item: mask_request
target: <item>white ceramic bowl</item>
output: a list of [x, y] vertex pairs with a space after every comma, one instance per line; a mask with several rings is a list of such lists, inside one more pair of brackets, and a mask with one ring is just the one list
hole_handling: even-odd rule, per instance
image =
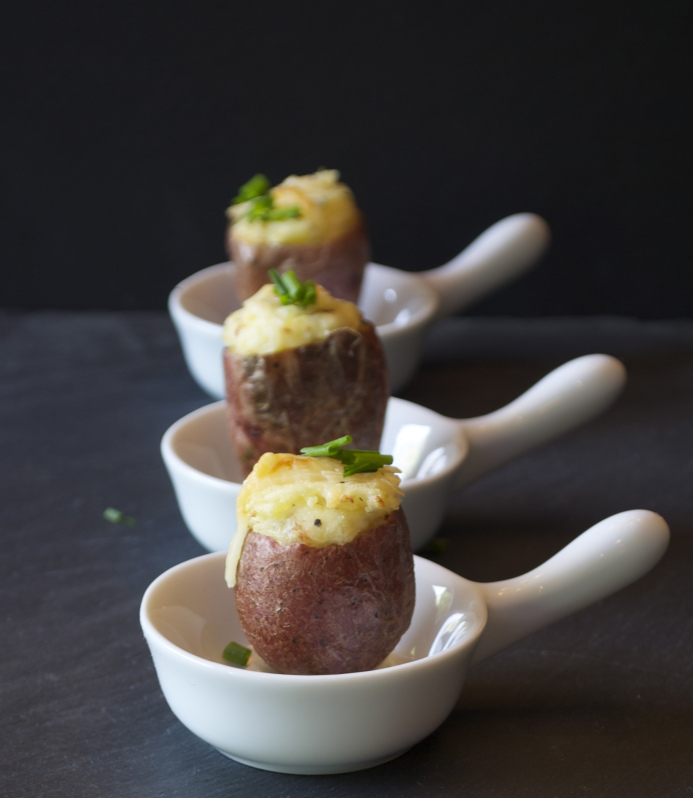
[[[413, 549], [418, 550], [433, 537], [443, 518], [448, 498], [452, 491], [508, 461], [592, 419], [611, 405], [623, 388], [626, 378], [625, 369], [619, 361], [607, 355], [596, 354], [580, 357], [559, 367], [506, 407], [481, 417], [461, 420], [450, 419], [411, 402], [395, 398], [389, 400], [380, 451], [393, 455], [395, 465], [400, 469], [405, 497], [403, 505], [409, 524]], [[162, 437], [161, 453], [172, 483], [184, 521], [195, 538], [209, 551], [226, 550], [236, 528], [236, 500], [242, 479], [228, 433], [224, 400], [191, 412], [171, 426]]]
[[471, 582], [425, 559], [415, 557], [416, 605], [412, 623], [392, 655], [393, 666], [362, 673], [321, 676], [299, 676], [246, 670], [224, 664], [220, 653], [230, 640], [248, 645], [236, 617], [233, 595], [224, 582], [224, 553], [209, 554], [176, 566], [156, 579], [148, 588], [141, 603], [140, 619], [162, 690], [174, 714], [188, 729], [224, 754], [244, 764], [275, 771], [299, 774], [328, 774], [363, 769], [395, 758], [441, 725], [457, 702], [469, 666], [527, 635], [622, 588], [644, 574], [658, 561], [668, 546], [669, 530], [662, 517], [645, 510], [633, 510], [611, 517], [588, 530], [542, 566], [514, 579], [484, 584]]
[[[428, 271], [412, 273], [373, 263], [366, 267], [359, 305], [365, 317], [375, 324], [385, 352], [392, 391], [399, 389], [413, 376], [420, 359], [423, 333], [435, 319], [461, 310], [472, 302], [515, 277], [537, 262], [548, 246], [550, 235], [547, 223], [536, 214], [524, 213], [507, 217], [491, 227], [448, 264]], [[223, 398], [225, 394], [222, 360], [222, 326], [226, 317], [240, 306], [231, 283], [232, 263], [228, 262], [205, 268], [178, 284], [170, 294], [168, 304], [170, 315], [179, 336], [186, 364], [197, 383], [213, 397]]]

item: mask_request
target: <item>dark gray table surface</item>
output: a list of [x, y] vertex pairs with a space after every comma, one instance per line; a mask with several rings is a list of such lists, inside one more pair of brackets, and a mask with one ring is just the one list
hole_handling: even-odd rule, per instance
[[[320, 777], [280, 775], [235, 764], [200, 741], [176, 720], [163, 699], [138, 622], [139, 601], [148, 584], [167, 567], [203, 553], [182, 522], [157, 448], [164, 429], [181, 416], [211, 400], [189, 378], [171, 325], [165, 313], [44, 313], [0, 313], [2, 612], [0, 794], [4, 796], [363, 796], [685, 796], [693, 793], [693, 321], [643, 322], [620, 318], [531, 320], [456, 318], [439, 324], [428, 336], [424, 367], [401, 395], [456, 418], [483, 414], [504, 405], [557, 365], [575, 356], [601, 350], [624, 360], [630, 382], [618, 402], [599, 419], [485, 477], [453, 497], [441, 533], [450, 543], [435, 560], [469, 578], [482, 582], [519, 575], [544, 561], [592, 524], [623, 509], [646, 508], [661, 513], [671, 526], [672, 542], [662, 561], [638, 583], [484, 661], [471, 671], [456, 709], [438, 731], [395, 761], [363, 772]], [[111, 505], [137, 518], [135, 526], [111, 525], [101, 515]]]

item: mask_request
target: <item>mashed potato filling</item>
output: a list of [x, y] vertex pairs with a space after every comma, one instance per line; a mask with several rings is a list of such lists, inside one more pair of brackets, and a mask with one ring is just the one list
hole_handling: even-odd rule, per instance
[[235, 585], [237, 567], [248, 530], [271, 537], [283, 546], [299, 543], [319, 548], [334, 544], [343, 545], [376, 526], [387, 516], [399, 508], [402, 497], [396, 468], [386, 465], [375, 472], [355, 474], [347, 478], [343, 477], [344, 465], [333, 458], [266, 453], [260, 459], [241, 487], [237, 500], [237, 530], [231, 541], [226, 563], [226, 581], [231, 588]]
[[362, 318], [356, 304], [333, 297], [323, 286], [316, 285], [317, 302], [304, 308], [296, 304], [282, 305], [272, 284], [267, 284], [243, 303], [242, 307], [227, 318], [224, 324], [222, 336], [224, 344], [236, 355], [264, 355], [320, 341], [339, 328], [348, 327], [357, 331], [361, 328]]
[[275, 208], [300, 207], [300, 217], [269, 221], [256, 219], [252, 221], [242, 216], [247, 210], [247, 202], [231, 206], [227, 212], [233, 222], [233, 237], [254, 245], [311, 244], [330, 241], [348, 232], [361, 217], [349, 186], [339, 182], [339, 172], [335, 170], [323, 170], [311, 175], [298, 176], [292, 175], [270, 190]]

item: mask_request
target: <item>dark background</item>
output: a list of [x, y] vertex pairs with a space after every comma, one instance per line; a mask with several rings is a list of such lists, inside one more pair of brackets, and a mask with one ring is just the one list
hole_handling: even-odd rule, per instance
[[[14, 798], [284, 796], [461, 796], [679, 798], [692, 790], [693, 656], [691, 483], [693, 442], [693, 278], [690, 224], [692, 2], [501, 2], [306, 2], [4, 0], [0, 7], [0, 308], [150, 309], [154, 312], [0, 313], [0, 530], [0, 640], [0, 793]], [[437, 267], [497, 219], [529, 209], [549, 220], [555, 240], [540, 267], [471, 309], [481, 317], [447, 319], [430, 330], [423, 365], [403, 396], [452, 417], [465, 418], [501, 407], [562, 361], [591, 352], [609, 352], [623, 361], [629, 374], [626, 392], [602, 418], [480, 480], [453, 498], [439, 535], [451, 542], [438, 561], [472, 580], [504, 579], [535, 567], [596, 521], [635, 506], [660, 512], [672, 527], [671, 549], [646, 578], [592, 608], [519, 643], [473, 671], [449, 721], [407, 755], [378, 769], [328, 778], [288, 776], [245, 768], [220, 756], [178, 723], [164, 702], [136, 616], [145, 587], [166, 568], [202, 553], [181, 519], [157, 446], [168, 425], [209, 400], [187, 374], [176, 335], [164, 311], [167, 293], [178, 280], [223, 258], [224, 209], [239, 184], [260, 169], [276, 180], [323, 165], [339, 168], [368, 216], [375, 260], [410, 270]], [[111, 527], [101, 515], [111, 505], [138, 519], [135, 526]], [[558, 314], [587, 317], [508, 319]]]
[[411, 271], [441, 265], [498, 218], [526, 209], [544, 215], [553, 230], [552, 250], [535, 271], [472, 308], [473, 314], [526, 316], [612, 314], [651, 318], [689, 317], [692, 288], [690, 231], [692, 5], [688, 2], [390, 2], [257, 2], [157, 0], [12, 2], [0, 11], [1, 48], [5, 78], [0, 99], [3, 186], [1, 228], [3, 276], [0, 306], [11, 308], [164, 309], [167, 294], [179, 279], [223, 259], [224, 210], [239, 184], [261, 170], [274, 181], [323, 166], [340, 169], [368, 217], [374, 260]]

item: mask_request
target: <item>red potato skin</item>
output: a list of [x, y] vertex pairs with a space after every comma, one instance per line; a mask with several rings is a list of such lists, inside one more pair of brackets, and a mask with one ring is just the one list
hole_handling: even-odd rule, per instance
[[347, 544], [316, 548], [299, 543], [283, 547], [273, 539], [250, 531], [245, 541], [238, 567], [235, 600], [240, 623], [253, 649], [276, 671], [289, 674], [333, 674], [370, 670], [378, 666], [391, 652], [410, 624], [415, 602], [414, 565], [406, 519], [401, 507], [375, 528], [363, 533]]
[[264, 285], [270, 282], [268, 270], [274, 268], [281, 273], [293, 269], [299, 281], [312, 280], [326, 288], [333, 296], [357, 303], [363, 278], [364, 269], [370, 259], [370, 243], [364, 219], [361, 214], [356, 224], [344, 235], [323, 243], [286, 245], [256, 245], [240, 241], [233, 235], [233, 224], [228, 225], [226, 241], [227, 252], [234, 265], [233, 276], [234, 288], [238, 298], [241, 302], [254, 294]]
[[261, 455], [267, 452], [300, 453], [301, 447], [317, 445], [350, 434], [353, 448], [375, 450], [379, 448], [389, 393], [386, 364], [382, 347], [372, 324], [364, 321], [360, 331], [341, 327], [319, 342], [266, 355], [240, 356], [225, 350], [224, 363], [228, 423], [231, 437], [243, 475], [247, 476]]

